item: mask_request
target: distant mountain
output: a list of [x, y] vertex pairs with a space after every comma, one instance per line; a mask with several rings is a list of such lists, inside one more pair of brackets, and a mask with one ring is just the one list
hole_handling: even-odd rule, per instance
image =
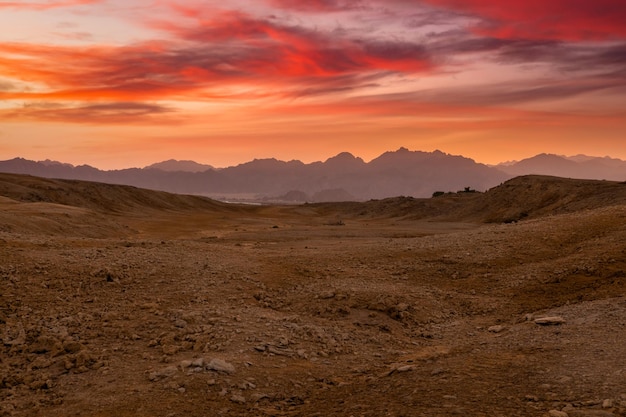
[[156, 169], [168, 172], [201, 172], [216, 169], [210, 165], [200, 164], [194, 161], [186, 160], [177, 160], [171, 159], [166, 161], [155, 163], [144, 168], [147, 169]]
[[583, 155], [578, 155], [570, 157], [562, 156], [551, 154], [541, 154], [518, 162], [501, 164], [496, 166], [500, 170], [513, 176], [533, 174], [538, 175], [547, 175], [567, 178], [609, 180], [622, 181], [626, 180], [626, 161], [604, 157], [594, 157]]
[[575, 178], [626, 180], [626, 161], [614, 159], [581, 156], [569, 157], [543, 154], [517, 162], [512, 162], [492, 167], [477, 163], [471, 159], [444, 153], [440, 151], [429, 152], [411, 151], [404, 147], [395, 151], [386, 152], [368, 163], [346, 151], [324, 161], [307, 164], [300, 161], [282, 161], [275, 159], [258, 159], [228, 168], [217, 169], [191, 161], [165, 161], [142, 168], [103, 171], [87, 165], [75, 166], [54, 161], [35, 162], [20, 158], [0, 162], [0, 172], [27, 174], [49, 178], [76, 179], [126, 185], [181, 194], [198, 194], [220, 199], [298, 202], [379, 199], [398, 196], [429, 197], [436, 191], [457, 191], [468, 187], [480, 191], [485, 191], [515, 176], [536, 174]]

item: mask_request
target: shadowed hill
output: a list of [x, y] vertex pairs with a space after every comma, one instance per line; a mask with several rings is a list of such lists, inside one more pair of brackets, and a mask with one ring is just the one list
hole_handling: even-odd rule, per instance
[[255, 211], [255, 207], [230, 205], [199, 196], [180, 195], [125, 186], [73, 180], [50, 179], [14, 174], [0, 174], [0, 232], [36, 234], [42, 236], [54, 236], [100, 238], [115, 237], [126, 238], [142, 232], [150, 225], [158, 232], [166, 225], [187, 231], [194, 226], [184, 217], [195, 216], [205, 216], [207, 222], [217, 222], [219, 217], [230, 215], [237, 218], [243, 212]]
[[556, 177], [530, 175], [514, 178], [490, 190], [455, 213], [458, 217], [487, 222], [511, 222], [529, 218], [568, 213], [620, 204], [626, 204], [626, 183], [609, 181], [568, 179]]
[[424, 219], [435, 220], [488, 223], [513, 222], [525, 219], [572, 212], [626, 203], [626, 183], [607, 181], [568, 179], [555, 177], [530, 175], [514, 178], [483, 193], [453, 193], [429, 199], [417, 199], [409, 197], [399, 197], [380, 200], [373, 200], [363, 203], [344, 203], [338, 204], [326, 203], [314, 205], [324, 212], [336, 211], [347, 217], [393, 217], [414, 220]]
[[137, 188], [132, 186], [116, 185], [75, 180], [50, 179], [14, 174], [0, 174], [0, 195], [21, 202], [36, 202], [51, 203], [83, 208], [106, 213], [128, 213], [138, 209], [143, 210], [187, 210], [191, 209], [212, 210], [232, 210], [235, 206], [231, 206], [204, 197], [174, 194]]
[[[70, 180], [57, 180], [12, 174], [0, 174], [0, 222], [5, 231], [22, 230], [46, 230], [50, 233], [69, 233], [75, 236], [98, 236], [119, 233], [125, 235], [143, 230], [158, 233], [200, 230], [205, 225], [235, 228], [244, 223], [264, 224], [271, 221], [287, 223], [338, 218], [344, 220], [393, 219], [411, 221], [456, 222], [463, 223], [505, 223], [551, 215], [568, 213], [626, 203], [626, 183], [590, 180], [577, 180], [543, 176], [527, 176], [514, 178], [484, 193], [466, 192], [451, 193], [438, 197], [423, 199], [400, 197], [362, 202], [317, 203], [300, 206], [250, 206], [221, 203], [204, 197], [172, 194], [126, 186]], [[38, 221], [31, 221], [23, 214], [29, 214]]]

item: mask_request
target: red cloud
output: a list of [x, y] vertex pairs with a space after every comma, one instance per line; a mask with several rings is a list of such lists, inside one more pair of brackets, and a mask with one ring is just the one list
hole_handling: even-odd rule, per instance
[[270, 4], [273, 6], [286, 9], [290, 9], [313, 12], [331, 12], [336, 11], [357, 9], [358, 8], [363, 7], [363, 0], [270, 0]]
[[201, 20], [196, 27], [167, 24], [157, 25], [179, 38], [213, 45], [217, 48], [231, 49], [230, 55], [241, 53], [248, 56], [233, 67], [252, 74], [270, 76], [309, 77], [337, 76], [352, 73], [364, 73], [373, 71], [420, 72], [432, 68], [432, 63], [424, 48], [418, 44], [394, 40], [378, 41], [362, 38], [343, 37], [298, 26], [283, 25], [273, 20], [257, 19], [239, 12], [226, 12], [215, 16], [209, 20]]
[[396, 72], [410, 73], [429, 71], [433, 66], [428, 55], [420, 45], [401, 41], [377, 41], [365, 38], [335, 37], [328, 33], [295, 26], [285, 26], [273, 21], [253, 18], [239, 12], [224, 12], [212, 19], [185, 26], [161, 23], [159, 27], [174, 35], [176, 39], [168, 42], [156, 41], [126, 46], [103, 46], [79, 47], [5, 43], [0, 43], [0, 72], [6, 76], [47, 86], [47, 92], [11, 91], [0, 94], [0, 98], [9, 99], [139, 101], [144, 100], [186, 98], [203, 99], [217, 91], [228, 96], [228, 87], [246, 85], [266, 94], [283, 95], [316, 94], [348, 90], [372, 83], [374, 79]]
[[394, 40], [385, 41], [338, 36], [297, 26], [286, 26], [270, 20], [256, 19], [239, 12], [224, 12], [211, 19], [184, 26], [162, 23], [158, 26], [176, 37], [173, 41], [155, 41], [125, 46], [96, 46], [86, 47], [42, 45], [15, 43], [0, 43], [0, 72], [9, 77], [48, 86], [45, 92], [13, 91], [0, 93], [3, 99], [39, 98], [46, 99], [135, 101], [147, 99], [180, 98], [185, 96], [227, 89], [229, 85], [252, 85], [259, 91], [269, 87], [273, 94], [313, 94], [354, 88], [393, 72], [411, 73], [429, 71], [433, 66], [422, 45]]
[[[498, 0], [422, 0], [432, 5], [464, 12], [483, 18], [483, 23], [474, 29], [480, 34], [506, 39], [516, 38], [561, 40], [570, 41], [626, 39], [626, 2], [622, 0], [513, 0], [505, 2]], [[405, 0], [405, 4], [413, 0]]]

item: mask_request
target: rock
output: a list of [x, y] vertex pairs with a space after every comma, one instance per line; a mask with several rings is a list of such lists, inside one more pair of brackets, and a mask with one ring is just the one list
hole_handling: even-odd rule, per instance
[[191, 363], [191, 366], [196, 367], [203, 367], [204, 365], [204, 358], [196, 358], [198, 359], [194, 359]]
[[331, 290], [330, 290], [320, 293], [319, 298], [322, 299], [330, 299], [335, 297], [335, 292]]
[[495, 326], [490, 326], [488, 329], [489, 332], [495, 333], [499, 333], [505, 330], [505, 326], [501, 325], [493, 325]]
[[161, 347], [162, 353], [165, 355], [173, 355], [177, 353], [181, 350], [181, 347], [177, 345], [170, 344], [166, 344]]
[[60, 341], [54, 337], [48, 336], [40, 336], [34, 344], [30, 348], [30, 352], [39, 354], [49, 352], [54, 352], [63, 351], [63, 347]]
[[178, 372], [178, 369], [174, 366], [169, 366], [159, 371], [155, 371], [149, 374], [149, 379], [154, 382], [155, 381], [169, 377], [173, 376], [174, 375]]
[[295, 354], [293, 350], [285, 348], [274, 347], [274, 346], [269, 345], [267, 348], [267, 352], [276, 355], [282, 356], [293, 357]]
[[5, 329], [4, 334], [2, 338], [3, 343], [8, 346], [18, 346], [22, 345], [26, 343], [26, 333], [24, 328], [21, 322], [17, 323], [17, 329], [14, 333], [18, 334], [14, 337], [10, 337], [8, 329], [9, 325]]
[[246, 403], [246, 399], [243, 396], [239, 395], [233, 395], [230, 399], [230, 401], [239, 404], [244, 404]]
[[73, 341], [68, 341], [64, 343], [63, 342], [63, 347], [66, 352], [71, 354], [79, 352], [82, 348], [82, 346], [79, 342]]
[[264, 393], [256, 393], [252, 395], [251, 399], [253, 402], [257, 402], [263, 399], [267, 399], [270, 396]]
[[403, 365], [405, 366], [401, 366], [396, 369], [396, 372], [406, 372], [411, 371], [416, 367], [413, 365]]
[[229, 374], [235, 373], [235, 369], [233, 365], [221, 359], [215, 358], [214, 358], [206, 365], [206, 369], [211, 370], [213, 370], [219, 372], [223, 372]]
[[613, 401], [612, 399], [605, 399], [602, 403], [602, 408], [608, 409], [606, 408], [612, 408], [614, 406]]
[[92, 355], [89, 351], [85, 350], [81, 350], [80, 352], [75, 355], [74, 359], [76, 367], [87, 367], [95, 363], [97, 358]]
[[178, 328], [183, 328], [187, 327], [188, 324], [187, 321], [186, 321], [182, 319], [178, 319], [174, 321], [174, 326]]
[[550, 410], [547, 414], [551, 417], [569, 417], [569, 415], [565, 412], [557, 410]]
[[559, 316], [550, 316], [548, 317], [544, 317], [535, 319], [534, 322], [536, 324], [545, 326], [552, 325], [560, 325], [565, 323], [566, 322], [564, 318]]
[[615, 417], [615, 415], [611, 412], [603, 410], [591, 409], [586, 410], [576, 410], [568, 412], [568, 417]]

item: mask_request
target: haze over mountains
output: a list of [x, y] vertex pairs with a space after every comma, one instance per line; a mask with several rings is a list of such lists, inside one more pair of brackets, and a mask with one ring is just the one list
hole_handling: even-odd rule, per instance
[[543, 154], [520, 161], [504, 163], [494, 166], [477, 163], [471, 159], [438, 151], [430, 152], [411, 151], [401, 148], [396, 151], [385, 153], [368, 163], [346, 151], [324, 161], [307, 164], [297, 160], [285, 162], [274, 159], [258, 159], [232, 167], [218, 169], [192, 161], [171, 160], [153, 164], [147, 167], [105, 171], [86, 165], [77, 166], [49, 160], [39, 162], [18, 158], [0, 162], [0, 172], [26, 174], [50, 178], [75, 179], [127, 185], [176, 193], [205, 195], [220, 199], [281, 201], [290, 202], [367, 200], [398, 196], [429, 197], [436, 191], [457, 191], [468, 187], [480, 191], [485, 191], [515, 176], [535, 174], [584, 179], [626, 180], [626, 160], [579, 155], [572, 157]]

